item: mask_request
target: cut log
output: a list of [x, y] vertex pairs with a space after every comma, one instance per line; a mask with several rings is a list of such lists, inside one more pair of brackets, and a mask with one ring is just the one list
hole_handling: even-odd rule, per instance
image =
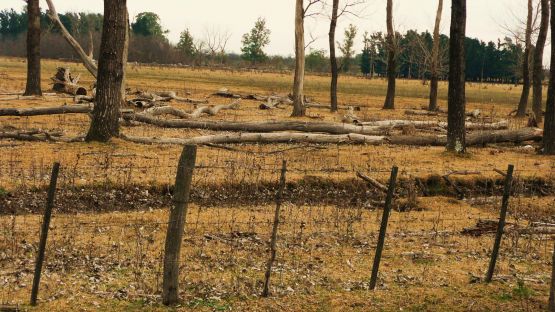
[[155, 138], [127, 136], [122, 138], [131, 142], [145, 144], [174, 144], [178, 145], [197, 144], [201, 145], [206, 144], [231, 144], [254, 143], [304, 143], [327, 144], [381, 144], [386, 142], [385, 137], [381, 136], [371, 136], [356, 134], [337, 135], [323, 134], [282, 132], [284, 133], [239, 133], [212, 135], [195, 137], [186, 139], [184, 138]]
[[301, 132], [318, 132], [334, 134], [348, 134], [352, 133], [368, 135], [380, 135], [384, 132], [374, 127], [370, 127], [347, 124], [324, 122], [279, 121], [251, 122], [204, 121], [184, 120], [178, 119], [168, 120], [160, 119], [144, 114], [130, 114], [122, 116], [126, 119], [132, 120], [167, 128], [177, 128], [200, 129], [219, 131], [254, 132], [300, 131]]
[[59, 17], [53, 4], [52, 0], [46, 0], [49, 8], [47, 14], [54, 24], [58, 26], [62, 35], [65, 39], [79, 56], [87, 70], [96, 78], [98, 69], [93, 59], [88, 56], [77, 41], [73, 37], [65, 27], [59, 18]]
[[80, 76], [72, 77], [71, 74], [70, 69], [68, 68], [59, 67], [55, 76], [50, 79], [54, 82], [53, 89], [54, 91], [59, 92], [70, 94], [75, 96], [80, 95], [87, 95], [87, 90], [83, 87], [77, 84], [79, 80]]

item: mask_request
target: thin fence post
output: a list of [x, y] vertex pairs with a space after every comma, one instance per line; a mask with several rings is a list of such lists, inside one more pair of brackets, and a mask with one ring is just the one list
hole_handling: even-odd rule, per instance
[[505, 178], [504, 189], [502, 204], [496, 236], [489, 265], [485, 281], [488, 283], [492, 281], [493, 276], [495, 269], [496, 263], [498, 256], [505, 224], [511, 189], [514, 167], [513, 165], [509, 165]]
[[165, 243], [164, 264], [162, 300], [164, 305], [172, 305], [178, 303], [179, 263], [181, 244], [185, 225], [191, 185], [196, 158], [196, 153], [197, 149], [195, 145], [186, 145], [183, 149], [179, 162], [176, 177], [173, 199], [174, 204], [170, 211], [167, 233]]
[[60, 166], [60, 162], [55, 162], [53, 166], [52, 170], [45, 211], [41, 228], [39, 247], [35, 265], [35, 269], [32, 288], [30, 303], [34, 307], [37, 303], [37, 299], [41, 276], [42, 267], [44, 260], [47, 239], [48, 233], [54, 201], [58, 177]]
[[276, 197], [276, 206], [273, 225], [272, 232], [270, 247], [271, 247], [271, 253], [270, 258], [267, 264], [267, 268], [265, 274], [265, 279], [264, 288], [262, 294], [263, 297], [269, 297], [269, 288], [271, 272], [273, 264], [275, 261], [276, 255], [277, 249], [276, 251], [277, 238], [279, 223], [279, 219], [281, 206], [282, 202], [283, 194], [286, 182], [286, 169], [287, 171], [286, 161], [284, 160], [282, 165], [280, 181], [279, 188]]
[[386, 199], [383, 213], [381, 223], [379, 235], [372, 269], [372, 273], [370, 283], [370, 289], [373, 290], [375, 289], [377, 282], [379, 267], [384, 244], [388, 221], [391, 210], [396, 184], [397, 175], [398, 171], [398, 167], [394, 166], [392, 169]]
[[552, 272], [551, 283], [549, 301], [549, 310], [547, 311], [554, 312], [555, 312], [555, 245], [554, 243], [554, 247], [552, 259]]

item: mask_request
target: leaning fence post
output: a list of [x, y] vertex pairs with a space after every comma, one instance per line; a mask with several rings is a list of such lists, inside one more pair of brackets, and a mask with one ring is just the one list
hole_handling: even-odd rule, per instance
[[549, 311], [551, 312], [555, 312], [555, 245], [554, 243], [554, 247], [552, 259], [552, 272], [551, 283], [549, 301]]
[[165, 244], [163, 283], [163, 292], [162, 296], [163, 304], [168, 305], [176, 304], [178, 301], [179, 264], [180, 250], [184, 229], [190, 192], [192, 178], [195, 165], [197, 149], [195, 145], [186, 145], [183, 149], [179, 162], [176, 177], [173, 200], [174, 204], [170, 209], [170, 213]]
[[396, 185], [397, 174], [398, 172], [398, 167], [394, 166], [392, 169], [386, 198], [380, 229], [378, 241], [375, 254], [370, 283], [370, 289], [374, 290], [376, 286], [379, 268], [382, 253], [384, 244], [387, 227]]
[[263, 297], [268, 297], [269, 293], [269, 289], [270, 279], [272, 267], [276, 257], [276, 249], [279, 220], [280, 212], [282, 201], [286, 180], [286, 161], [284, 160], [282, 165], [280, 181], [279, 188], [276, 197], [276, 206], [273, 225], [272, 232], [270, 247], [271, 247], [271, 253], [270, 258], [267, 264], [267, 268], [265, 274], [265, 279], [264, 288], [262, 294]]
[[485, 281], [488, 283], [492, 281], [501, 242], [505, 224], [510, 194], [511, 190], [512, 181], [514, 166], [509, 164], [505, 179], [504, 190], [500, 215], [496, 236], [488, 269]]
[[60, 165], [58, 162], [55, 162], [53, 166], [51, 176], [49, 188], [48, 190], [47, 201], [40, 235], [39, 248], [36, 260], [30, 303], [34, 307], [37, 303], [37, 299], [42, 269], [42, 265], [44, 261], [44, 257], [48, 233], [54, 201], [55, 196], [56, 188]]

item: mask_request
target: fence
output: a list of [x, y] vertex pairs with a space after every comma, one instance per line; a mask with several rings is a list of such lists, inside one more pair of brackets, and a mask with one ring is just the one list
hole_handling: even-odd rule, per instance
[[[99, 299], [153, 303], [161, 301], [164, 265], [164, 243], [169, 223], [170, 189], [157, 194], [145, 184], [141, 185], [144, 170], [166, 178], [175, 177], [177, 155], [171, 152], [156, 159], [147, 158], [137, 163], [138, 156], [109, 154], [105, 158], [79, 151], [75, 163], [62, 161], [57, 206], [52, 215], [38, 303], [60, 299], [89, 301], [96, 305]], [[216, 150], [210, 162], [197, 161], [193, 181], [193, 205], [188, 209], [179, 262], [179, 295], [189, 307], [209, 304], [226, 310], [225, 298], [256, 298], [262, 295], [269, 260], [276, 213], [274, 199], [281, 171], [279, 157], [246, 153], [227, 163], [221, 161], [229, 152]], [[338, 183], [359, 169], [340, 167], [345, 153], [338, 153], [337, 158], [302, 163], [294, 158], [288, 164], [288, 183], [284, 191], [268, 290], [271, 296], [282, 297], [315, 294], [322, 290], [330, 292], [357, 292], [371, 289], [369, 282], [382, 218], [383, 192], [369, 188], [362, 182]], [[501, 201], [484, 199], [502, 195], [503, 184], [493, 180], [472, 190], [461, 181], [451, 179], [456, 186], [442, 185], [440, 191], [423, 179], [427, 193], [445, 196], [462, 189], [470, 203], [487, 205], [481, 208], [447, 197], [418, 197], [418, 204], [403, 212], [410, 189], [411, 181], [425, 170], [400, 167], [397, 194], [384, 237], [383, 254], [377, 281], [377, 289], [400, 292], [413, 288], [434, 291], [450, 285], [461, 286], [484, 280], [494, 240], [491, 235], [464, 235], [462, 230], [475, 227], [479, 220], [497, 220]], [[38, 212], [44, 207], [45, 193], [32, 191], [49, 183], [49, 163], [40, 162], [27, 169], [16, 166], [18, 159], [14, 158], [12, 165], [0, 164], [0, 178], [20, 178], [15, 188], [26, 194], [2, 199], [6, 206], [15, 207], [13, 200], [30, 206], [11, 210], [0, 218], [0, 304], [25, 304], [29, 297], [41, 221], [38, 215], [23, 213], [28, 210]], [[522, 178], [517, 164], [507, 227], [501, 247], [494, 280], [519, 280], [538, 285], [548, 284], [553, 243], [551, 234], [517, 231], [533, 220], [554, 222], [550, 217], [528, 216], [529, 211], [521, 207], [536, 201], [548, 209], [555, 209], [555, 203], [542, 202], [546, 186], [538, 185], [532, 174]], [[373, 178], [383, 181], [390, 171], [376, 166], [371, 168]], [[446, 165], [438, 170], [437, 165], [428, 175], [464, 170]], [[470, 169], [505, 179], [490, 166]], [[111, 213], [81, 213], [83, 205], [93, 212], [111, 211]], [[89, 202], [85, 204], [76, 199], [83, 195]], [[495, 233], [496, 226], [483, 230], [487, 233]], [[85, 185], [80, 178], [94, 185]], [[548, 177], [542, 183], [552, 183]]]

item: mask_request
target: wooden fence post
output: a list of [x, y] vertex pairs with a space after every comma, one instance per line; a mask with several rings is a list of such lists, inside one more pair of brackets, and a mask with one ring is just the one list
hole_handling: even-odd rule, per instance
[[513, 165], [509, 165], [505, 179], [504, 190], [500, 215], [496, 236], [488, 269], [485, 281], [488, 283], [492, 281], [493, 276], [495, 269], [496, 263], [498, 256], [504, 230], [511, 189], [514, 167]]
[[38, 254], [37, 255], [30, 302], [33, 307], [37, 304], [37, 299], [39, 288], [40, 281], [41, 277], [42, 266], [44, 261], [44, 257], [48, 233], [54, 201], [60, 165], [58, 162], [55, 162], [53, 166], [51, 176], [49, 188], [48, 190], [47, 201], [41, 229]]
[[554, 245], [554, 249], [552, 259], [552, 272], [551, 283], [549, 301], [549, 310], [547, 311], [554, 312], [555, 312], [555, 243]]
[[179, 162], [177, 171], [173, 197], [174, 204], [170, 211], [170, 213], [165, 244], [163, 283], [163, 292], [162, 296], [163, 304], [168, 305], [176, 304], [178, 300], [179, 266], [180, 251], [186, 218], [192, 179], [196, 158], [196, 153], [197, 149], [195, 145], [186, 145], [183, 149]]
[[270, 279], [272, 267], [276, 257], [276, 252], [277, 236], [278, 232], [280, 211], [282, 202], [283, 194], [286, 182], [286, 171], [287, 169], [286, 162], [284, 159], [282, 166], [281, 173], [280, 182], [278, 190], [276, 197], [276, 206], [270, 246], [271, 248], [271, 253], [270, 258], [267, 264], [267, 268], [265, 274], [265, 279], [264, 288], [262, 294], [263, 297], [269, 297], [269, 289]]
[[375, 289], [377, 281], [380, 262], [383, 249], [388, 222], [389, 217], [391, 210], [396, 184], [397, 175], [398, 171], [398, 167], [394, 166], [392, 169], [383, 213], [380, 229], [378, 241], [375, 254], [370, 283], [370, 289], [373, 290]]

